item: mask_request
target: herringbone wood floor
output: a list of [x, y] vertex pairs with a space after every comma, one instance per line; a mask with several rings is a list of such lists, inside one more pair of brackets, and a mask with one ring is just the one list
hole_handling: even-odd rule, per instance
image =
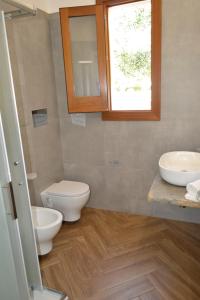
[[58, 290], [65, 291], [71, 300], [156, 300], [160, 299], [171, 300], [200, 300], [200, 225], [171, 221], [148, 217], [109, 212], [101, 210], [85, 208], [80, 222], [72, 224], [65, 223], [54, 241], [54, 249], [50, 254], [40, 259], [42, 274], [44, 285]]

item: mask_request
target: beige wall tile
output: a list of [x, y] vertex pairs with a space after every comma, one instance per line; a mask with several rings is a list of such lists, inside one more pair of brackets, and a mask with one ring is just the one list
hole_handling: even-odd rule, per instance
[[[57, 107], [55, 84], [52, 56], [50, 34], [48, 20], [48, 16], [40, 11], [37, 16], [17, 19], [11, 21], [7, 21], [8, 34], [13, 73], [21, 132], [25, 157], [27, 172], [36, 172], [38, 177], [33, 181], [29, 182], [30, 193], [32, 203], [36, 205], [41, 205], [40, 196], [40, 192], [56, 181], [63, 179], [63, 168], [60, 135], [60, 130]], [[32, 110], [47, 108], [48, 116], [48, 124], [34, 129], [32, 119]]]
[[199, 58], [200, 48], [200, 38], [199, 34], [200, 20], [199, 16], [200, 6], [200, 1], [196, 0], [189, 1], [185, 0], [163, 0], [162, 71], [162, 118], [160, 122], [102, 122], [100, 114], [86, 114], [86, 128], [71, 124], [70, 116], [66, 112], [66, 89], [65, 84], [60, 33], [59, 14], [50, 15], [50, 23], [53, 55], [61, 129], [62, 144], [65, 174], [65, 178], [89, 182], [92, 193], [88, 205], [93, 207], [155, 215], [170, 218], [189, 220], [200, 222], [200, 211], [192, 209], [183, 209], [171, 206], [161, 206], [147, 203], [147, 194], [153, 179], [158, 169], [158, 159], [163, 152], [174, 150], [195, 150], [200, 144], [200, 103], [199, 99], [200, 91], [200, 62]]

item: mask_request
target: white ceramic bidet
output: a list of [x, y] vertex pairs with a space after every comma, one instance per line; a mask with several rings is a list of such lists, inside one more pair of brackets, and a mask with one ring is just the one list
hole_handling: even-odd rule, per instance
[[36, 238], [37, 243], [38, 255], [43, 255], [49, 253], [52, 249], [52, 240], [58, 232], [60, 229], [62, 222], [63, 217], [61, 213], [60, 212], [53, 209], [41, 207], [38, 207], [32, 206], [32, 214], [33, 222]]

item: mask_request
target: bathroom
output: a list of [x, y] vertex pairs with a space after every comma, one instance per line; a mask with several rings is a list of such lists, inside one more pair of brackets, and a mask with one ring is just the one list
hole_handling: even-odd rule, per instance
[[[158, 162], [161, 155], [166, 152], [179, 150], [199, 151], [200, 121], [199, 117], [200, 105], [199, 97], [200, 87], [199, 83], [200, 65], [199, 61], [200, 49], [199, 33], [200, 23], [199, 15], [200, 5], [199, 0], [162, 0], [161, 117], [160, 121], [103, 121], [100, 112], [75, 114], [68, 113], [59, 8], [86, 5], [96, 5], [94, 0], [34, 1], [38, 8], [37, 15], [6, 20], [6, 25], [20, 127], [27, 173], [33, 175], [28, 182], [31, 204], [35, 206], [42, 206], [40, 193], [54, 183], [63, 180], [68, 180], [86, 183], [90, 186], [90, 197], [79, 222], [71, 224], [64, 223], [60, 232], [51, 253], [40, 258], [43, 283], [51, 288], [63, 291], [72, 299], [156, 299], [200, 299], [200, 290], [195, 284], [195, 276], [200, 275], [200, 265], [196, 266], [195, 274], [191, 271], [195, 264], [200, 245], [198, 232], [200, 220], [200, 209], [159, 203], [147, 201], [147, 196], [158, 169]], [[152, 269], [158, 267], [151, 262], [161, 249], [168, 252], [170, 264], [177, 260], [177, 268], [173, 269], [171, 265], [164, 275], [164, 266], [154, 275], [149, 275], [145, 268], [143, 281], [140, 282], [140, 277], [129, 275], [120, 268], [120, 262], [125, 261], [125, 255], [123, 251], [123, 233], [118, 226], [122, 226], [127, 217], [127, 234], [131, 236], [131, 230], [128, 226], [132, 215], [138, 215], [141, 219], [135, 219], [134, 224], [145, 223], [146, 227], [136, 230], [135, 260], [129, 264], [135, 263], [140, 273], [140, 262], [147, 266], [139, 255], [146, 246]], [[120, 233], [118, 248], [114, 249], [114, 240], [106, 254], [102, 264], [98, 263], [106, 250], [100, 238], [96, 236], [92, 224], [101, 221], [109, 224], [115, 234]], [[151, 237], [157, 239], [156, 233], [171, 235], [172, 239], [167, 246], [165, 237], [158, 247], [156, 243], [143, 244], [139, 237], [142, 233], [146, 236], [150, 229], [156, 234]], [[168, 230], [174, 226], [186, 251], [181, 260], [180, 250], [175, 241], [175, 235]], [[37, 110], [43, 110], [45, 117], [44, 124], [34, 127], [33, 118]], [[164, 282], [158, 283], [159, 273], [172, 287], [172, 293], [163, 288]], [[106, 267], [106, 259], [111, 260], [111, 250], [116, 251], [113, 257], [113, 270]], [[133, 290], [143, 282], [145, 285], [141, 294]], [[59, 244], [66, 254], [58, 261]], [[115, 276], [124, 277], [124, 281], [117, 283]], [[174, 281], [183, 292], [175, 292]], [[79, 262], [86, 260], [79, 268], [76, 262], [76, 254]], [[4, 10], [6, 4], [0, 1], [0, 8]], [[113, 222], [104, 220], [112, 214]], [[97, 263], [94, 262], [94, 251], [97, 251]], [[99, 281], [105, 271], [105, 281]], [[190, 242], [195, 244], [190, 253]], [[88, 249], [87, 242], [92, 244], [92, 249]], [[188, 257], [190, 264], [183, 266]], [[106, 246], [110, 239], [105, 235]], [[178, 278], [182, 270], [185, 275]], [[164, 220], [160, 224], [157, 218]], [[183, 224], [183, 232], [179, 224]], [[87, 237], [85, 242], [82, 235]], [[184, 239], [188, 233], [188, 240]], [[115, 260], [119, 254], [119, 261]], [[76, 285], [76, 279], [80, 286]], [[193, 257], [189, 259], [191, 253]]]

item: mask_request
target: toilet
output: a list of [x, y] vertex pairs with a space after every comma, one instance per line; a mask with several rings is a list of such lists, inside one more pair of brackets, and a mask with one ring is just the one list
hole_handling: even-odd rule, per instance
[[48, 253], [52, 250], [52, 240], [58, 232], [60, 229], [62, 223], [63, 217], [61, 213], [60, 212], [53, 209], [41, 207], [32, 206], [31, 208], [32, 214], [33, 223], [36, 239], [37, 245], [38, 255], [44, 255]]
[[90, 196], [90, 192], [89, 185], [85, 183], [72, 181], [66, 181], [64, 180], [53, 184], [41, 193], [41, 197], [44, 207], [47, 207], [55, 209], [61, 212], [63, 216], [64, 221], [73, 222], [79, 220], [81, 215], [81, 210], [86, 204]]

